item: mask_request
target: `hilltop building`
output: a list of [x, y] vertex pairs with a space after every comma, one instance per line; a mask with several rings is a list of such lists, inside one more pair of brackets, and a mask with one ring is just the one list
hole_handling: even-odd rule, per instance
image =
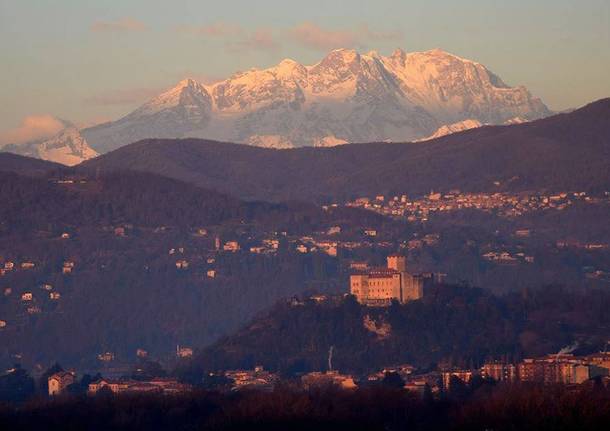
[[387, 267], [373, 268], [366, 270], [353, 273], [350, 277], [350, 293], [355, 296], [359, 303], [370, 306], [389, 306], [393, 299], [403, 303], [422, 298], [424, 294], [424, 286], [433, 280], [433, 274], [412, 274], [407, 271], [407, 266], [406, 257], [399, 255], [391, 255], [387, 257]]

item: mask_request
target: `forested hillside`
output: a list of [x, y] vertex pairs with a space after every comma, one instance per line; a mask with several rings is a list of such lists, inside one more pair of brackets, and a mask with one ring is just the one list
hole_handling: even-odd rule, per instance
[[605, 291], [574, 291], [550, 286], [543, 289], [527, 289], [498, 297], [482, 289], [444, 285], [428, 288], [422, 300], [402, 305], [397, 303], [388, 308], [370, 308], [361, 306], [351, 297], [319, 303], [310, 299], [302, 303], [282, 303], [255, 319], [235, 335], [223, 339], [206, 349], [193, 361], [187, 375], [197, 375], [193, 370], [251, 368], [258, 364], [270, 369], [290, 373], [326, 369], [329, 350], [333, 347], [332, 363], [334, 368], [346, 372], [371, 372], [387, 366], [407, 363], [423, 368], [435, 366], [477, 367], [486, 360], [498, 359], [518, 360], [524, 357], [557, 352], [563, 347], [576, 343], [581, 349], [594, 351], [604, 345], [610, 333], [610, 316], [605, 312], [610, 305], [610, 294]]

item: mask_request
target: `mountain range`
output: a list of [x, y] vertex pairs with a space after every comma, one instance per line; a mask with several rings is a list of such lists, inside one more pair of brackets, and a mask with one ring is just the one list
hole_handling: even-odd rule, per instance
[[327, 148], [303, 148], [278, 150], [197, 139], [154, 139], [137, 142], [83, 163], [78, 169], [93, 169], [101, 171], [132, 170], [148, 172], [170, 177], [245, 199], [278, 201], [297, 200], [328, 202], [378, 194], [426, 194], [433, 190], [447, 191], [453, 189], [468, 191], [578, 190], [607, 191], [610, 183], [610, 99], [603, 99], [572, 112], [525, 123], [503, 126], [484, 126], [423, 142], [398, 144], [386, 143], [353, 144]]
[[374, 52], [363, 54], [349, 48], [332, 51], [319, 62], [308, 67], [288, 58], [268, 69], [252, 69], [208, 85], [187, 78], [120, 119], [80, 130], [73, 130], [44, 143], [8, 148], [19, 153], [69, 164], [88, 159], [142, 139], [157, 138], [201, 138], [275, 148], [288, 148], [308, 146], [333, 146], [345, 143], [418, 140], [484, 124], [502, 124], [533, 120], [550, 115], [550, 111], [540, 99], [533, 97], [525, 87], [510, 87], [483, 65], [436, 49], [431, 51], [407, 53], [399, 49], [387, 57]]

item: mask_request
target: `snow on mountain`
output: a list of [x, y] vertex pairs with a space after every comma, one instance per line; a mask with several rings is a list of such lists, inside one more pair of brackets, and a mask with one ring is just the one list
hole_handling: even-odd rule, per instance
[[80, 131], [94, 149], [102, 153], [141, 139], [160, 138], [197, 137], [277, 148], [286, 148], [316, 145], [326, 146], [349, 142], [417, 140], [434, 134], [443, 126], [458, 128], [457, 124], [470, 121], [486, 124], [501, 124], [517, 117], [528, 121], [550, 115], [547, 107], [523, 87], [510, 87], [481, 64], [438, 50], [410, 53], [398, 50], [388, 57], [372, 52], [363, 55], [349, 48], [332, 51], [317, 64], [306, 66], [288, 58], [268, 69], [253, 69], [235, 74], [225, 80], [207, 86], [190, 79], [183, 80], [175, 87], [154, 98], [123, 118]]
[[528, 120], [522, 117], [518, 116], [513, 118], [512, 118], [504, 122], [504, 124], [508, 125], [515, 124], [519, 124], [523, 123], [528, 122]]
[[114, 149], [131, 142], [146, 138], [172, 138], [186, 136], [194, 136], [194, 132], [204, 129], [210, 121], [212, 106], [212, 99], [205, 86], [191, 79], [184, 79], [175, 87], [157, 96], [126, 116], [116, 121], [101, 124], [81, 131], [83, 135], [92, 146], [101, 153]]
[[421, 142], [445, 136], [450, 134], [467, 130], [474, 128], [480, 127], [483, 125], [480, 121], [473, 119], [468, 119], [462, 121], [447, 125], [442, 126], [438, 129], [431, 135], [425, 138], [418, 140], [418, 142]]
[[337, 137], [331, 136], [325, 136], [327, 137], [319, 138], [315, 138], [313, 142], [313, 146], [316, 147], [330, 147], [342, 145], [347, 144], [348, 142], [344, 140], [336, 138]]
[[22, 155], [41, 159], [63, 164], [69, 166], [73, 166], [100, 155], [90, 147], [77, 128], [67, 122], [68, 126], [56, 135], [46, 140], [40, 141], [35, 141], [23, 144], [15, 145], [6, 145], [2, 150]]

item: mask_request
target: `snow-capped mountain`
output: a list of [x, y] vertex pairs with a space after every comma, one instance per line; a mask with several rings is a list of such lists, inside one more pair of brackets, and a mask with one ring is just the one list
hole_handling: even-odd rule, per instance
[[211, 119], [212, 100], [206, 88], [192, 79], [184, 79], [175, 87], [161, 94], [121, 119], [82, 130], [83, 135], [92, 146], [102, 153], [144, 138], [170, 138], [192, 136], [197, 132], [206, 129]]
[[480, 121], [473, 119], [469, 119], [451, 124], [441, 126], [431, 135], [425, 138], [418, 140], [420, 142], [429, 140], [455, 133], [471, 129], [480, 127], [483, 125]]
[[66, 127], [54, 136], [48, 139], [40, 141], [34, 141], [18, 145], [14, 144], [5, 146], [1, 150], [63, 164], [69, 166], [73, 166], [99, 155], [96, 151], [91, 148], [75, 126], [65, 121]]
[[80, 131], [93, 148], [102, 153], [144, 138], [197, 137], [277, 148], [336, 145], [349, 142], [417, 140], [432, 135], [441, 127], [471, 121], [483, 124], [501, 124], [515, 118], [530, 120], [550, 115], [547, 107], [523, 87], [510, 87], [481, 64], [438, 50], [409, 53], [397, 49], [391, 56], [382, 56], [374, 52], [363, 54], [347, 49], [339, 49], [331, 52], [317, 64], [306, 66], [288, 59], [269, 69], [255, 69], [235, 74], [227, 79], [210, 85], [201, 84], [191, 79], [183, 80], [175, 87], [154, 98], [123, 118]]

